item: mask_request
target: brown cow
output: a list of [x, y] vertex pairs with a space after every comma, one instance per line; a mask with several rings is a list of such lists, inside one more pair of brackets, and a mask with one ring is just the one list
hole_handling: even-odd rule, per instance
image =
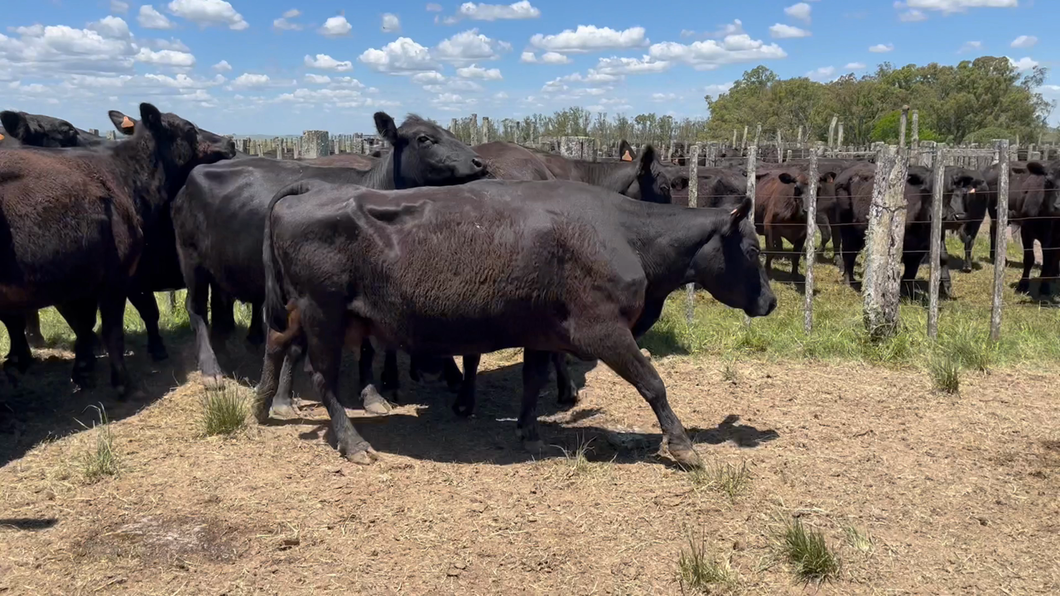
[[[806, 212], [804, 202], [810, 186], [807, 174], [791, 168], [780, 171], [771, 171], [760, 175], [756, 190], [755, 213], [756, 227], [766, 238], [766, 272], [771, 271], [773, 258], [782, 252], [784, 238], [792, 244], [793, 249], [789, 256], [792, 263], [792, 274], [798, 277], [800, 260], [806, 238]], [[834, 201], [834, 192], [835, 171], [820, 172], [818, 183], [818, 215]]]

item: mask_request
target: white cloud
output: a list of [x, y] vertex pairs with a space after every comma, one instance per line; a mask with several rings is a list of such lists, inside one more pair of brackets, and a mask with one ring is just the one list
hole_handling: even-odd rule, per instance
[[844, 65], [844, 70], [851, 71], [857, 71], [866, 69], [867, 67], [866, 63], [856, 62], [852, 62]]
[[812, 80], [819, 81], [825, 81], [831, 79], [834, 75], [836, 71], [836, 68], [832, 66], [824, 66], [826, 67], [821, 67], [807, 73], [806, 76]]
[[232, 88], [247, 88], [264, 86], [269, 84], [271, 80], [269, 76], [264, 74], [243, 73], [234, 80], [232, 84]]
[[247, 29], [249, 25], [239, 13], [234, 9], [230, 3], [224, 0], [172, 0], [167, 6], [169, 12], [174, 15], [196, 23], [201, 27], [214, 26], [228, 26], [229, 29], [238, 31]]
[[734, 86], [734, 82], [729, 82], [725, 83], [708, 85], [704, 89], [707, 93], [715, 96], [726, 93]]
[[323, 25], [318, 31], [321, 35], [328, 37], [339, 37], [347, 35], [352, 29], [352, 27], [343, 15], [328, 18]]
[[442, 6], [436, 3], [428, 3], [426, 6], [426, 10], [429, 12], [441, 12], [444, 8]]
[[327, 84], [331, 82], [331, 78], [326, 75], [319, 75], [312, 73], [308, 73], [304, 76], [306, 83], [317, 84]]
[[972, 51], [976, 51], [982, 48], [982, 44], [980, 41], [971, 41], [964, 43], [958, 51], [958, 53], [963, 53]]
[[871, 46], [867, 51], [874, 53], [885, 53], [893, 51], [894, 47], [893, 44], [879, 44]]
[[677, 95], [673, 93], [653, 93], [651, 97], [652, 101], [657, 102], [669, 102], [674, 101], [678, 99]]
[[[624, 57], [601, 58], [598, 63], [594, 72], [606, 75], [649, 74], [662, 72], [669, 69], [672, 65], [667, 61], [656, 60], [648, 56], [644, 56], [640, 59]], [[592, 82], [601, 82], [597, 80]]]
[[928, 19], [927, 15], [920, 10], [914, 9], [909, 10], [899, 14], [899, 20], [903, 22], [920, 22]]
[[1010, 44], [1012, 48], [1016, 48], [1025, 49], [1030, 48], [1037, 44], [1038, 40], [1037, 36], [1020, 35]]
[[311, 107], [336, 107], [340, 108], [383, 107], [400, 105], [398, 102], [379, 100], [364, 96], [358, 89], [337, 89], [331, 88], [315, 89], [299, 88], [292, 92], [281, 94], [269, 103], [286, 104], [293, 104], [296, 108], [300, 106]]
[[178, 89], [200, 89], [217, 86], [222, 84], [227, 80], [221, 75], [217, 75], [212, 79], [200, 79], [189, 76], [185, 74], [178, 74], [174, 77], [158, 74], [146, 74], [143, 78], [150, 83]]
[[1040, 64], [1029, 57], [1024, 57], [1017, 61], [1012, 59], [1013, 58], [1008, 58], [1011, 64], [1019, 71], [1023, 71], [1030, 70], [1038, 66]]
[[540, 61], [545, 64], [567, 64], [573, 61], [570, 58], [562, 54], [555, 52], [546, 52], [541, 57]]
[[466, 63], [485, 60], [495, 60], [500, 58], [500, 53], [511, 50], [511, 45], [506, 42], [498, 41], [479, 33], [478, 29], [472, 29], [457, 34], [439, 43], [434, 52], [435, 58], [442, 61], [456, 63]]
[[811, 17], [812, 7], [805, 2], [800, 2], [784, 9], [784, 13], [790, 17], [809, 23], [811, 22]]
[[297, 9], [292, 9], [283, 13], [282, 17], [274, 20], [273, 23], [273, 27], [278, 30], [302, 30], [304, 25], [292, 22], [291, 19], [295, 19], [301, 15], [301, 11]]
[[225, 60], [222, 60], [216, 64], [212, 68], [219, 72], [227, 72], [232, 70], [232, 66]]
[[140, 48], [139, 52], [135, 55], [135, 61], [160, 66], [166, 66], [184, 68], [189, 68], [195, 65], [196, 61], [194, 57], [191, 53], [172, 50], [164, 50], [154, 51], [147, 48]]
[[459, 78], [452, 78], [445, 81], [445, 83], [436, 85], [424, 85], [424, 90], [434, 93], [457, 92], [481, 92], [485, 90], [483, 86], [471, 80]]
[[456, 17], [457, 19], [464, 18], [471, 20], [485, 21], [506, 20], [517, 20], [539, 18], [540, 10], [532, 6], [528, 0], [522, 0], [509, 5], [497, 5], [481, 3], [466, 2], [459, 7]]
[[179, 39], [171, 38], [170, 40], [156, 39], [140, 40], [141, 42], [145, 42], [154, 49], [165, 50], [173, 50], [190, 53], [190, 48]]
[[130, 5], [126, 2], [119, 0], [111, 0], [109, 5], [111, 12], [123, 14], [127, 13]]
[[433, 71], [438, 69], [437, 63], [432, 60], [429, 50], [425, 47], [406, 37], [399, 37], [398, 39], [385, 45], [382, 49], [371, 48], [362, 53], [358, 60], [376, 71], [397, 74], [408, 74], [427, 71]]
[[118, 17], [111, 16], [107, 16], [96, 22], [87, 24], [88, 29], [95, 31], [104, 37], [115, 39], [131, 38], [131, 33], [127, 24], [124, 20]]
[[429, 71], [416, 74], [411, 77], [411, 81], [417, 84], [425, 85], [430, 84], [439, 84], [445, 81], [447, 79], [442, 74], [436, 71]]
[[747, 34], [729, 35], [720, 42], [713, 40], [698, 41], [687, 45], [671, 42], [665, 42], [653, 45], [649, 48], [649, 55], [656, 60], [680, 62], [691, 66], [697, 70], [713, 70], [723, 65], [774, 59], [782, 59], [788, 56], [781, 47], [774, 43], [768, 45], [760, 40], [752, 40]]
[[149, 5], [144, 5], [140, 7], [137, 19], [140, 26], [148, 29], [163, 30], [173, 29], [176, 26], [168, 18]]
[[[1018, 6], [1018, 0], [906, 0], [904, 4], [910, 8], [915, 9], [921, 9], [941, 12], [945, 14], [950, 14], [964, 12], [969, 8], [1014, 8]], [[900, 7], [900, 3], [896, 3], [896, 7]]]
[[576, 30], [567, 29], [558, 34], [552, 35], [534, 34], [530, 40], [531, 45], [540, 49], [561, 53], [581, 53], [593, 51], [627, 49], [646, 46], [651, 42], [645, 36], [645, 29], [641, 27], [634, 27], [621, 31], [617, 31], [607, 27], [602, 27], [579, 25]]
[[318, 54], [314, 57], [307, 55], [304, 58], [304, 64], [308, 67], [323, 70], [331, 70], [339, 72], [343, 72], [352, 70], [353, 66], [351, 61], [339, 61], [326, 54]]
[[441, 93], [430, 101], [436, 108], [444, 111], [459, 112], [466, 111], [467, 108], [476, 104], [477, 100], [473, 98], [464, 98], [458, 94], [450, 93]]
[[493, 95], [494, 99], [501, 100], [508, 99], [509, 95], [505, 92], [501, 91]]
[[388, 33], [395, 33], [400, 32], [401, 28], [399, 18], [395, 15], [391, 13], [385, 13], [382, 17], [382, 22], [381, 31]]
[[502, 80], [501, 70], [495, 68], [491, 69], [480, 67], [475, 64], [469, 66], [456, 69], [457, 76], [467, 79], [494, 80]]
[[771, 37], [778, 39], [788, 39], [809, 37], [813, 34], [810, 31], [789, 25], [777, 23], [769, 28]]
[[742, 27], [742, 21], [736, 18], [732, 23], [724, 25], [717, 30], [708, 34], [707, 37], [710, 38], [723, 39], [731, 35], [740, 35], [745, 33]]

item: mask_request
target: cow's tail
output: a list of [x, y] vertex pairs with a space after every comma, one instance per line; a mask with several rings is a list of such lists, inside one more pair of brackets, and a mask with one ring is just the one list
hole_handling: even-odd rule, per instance
[[270, 201], [266, 213], [266, 219], [263, 243], [263, 262], [266, 278], [266, 297], [264, 309], [264, 320], [272, 330], [283, 332], [287, 329], [288, 316], [287, 299], [284, 289], [284, 279], [282, 267], [273, 251], [273, 232], [272, 227], [273, 211], [276, 204], [285, 197], [304, 194], [312, 189], [311, 185], [304, 181], [298, 181], [287, 186], [276, 193]]

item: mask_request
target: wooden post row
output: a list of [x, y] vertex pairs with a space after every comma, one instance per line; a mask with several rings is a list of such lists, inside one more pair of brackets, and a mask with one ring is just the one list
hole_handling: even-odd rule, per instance
[[[937, 340], [938, 332], [939, 302], [939, 286], [941, 279], [941, 268], [940, 259], [942, 247], [942, 227], [945, 169], [944, 149], [940, 148], [935, 151], [933, 162], [933, 189], [930, 234], [930, 249], [929, 302], [927, 326], [927, 335], [930, 340]], [[916, 117], [914, 111], [914, 136], [916, 132]]]
[[1002, 306], [1002, 294], [1006, 264], [1008, 229], [1008, 214], [1010, 170], [1009, 159], [1009, 142], [1006, 138], [996, 142], [1000, 158], [999, 163], [999, 178], [997, 204], [997, 214], [998, 218], [996, 231], [994, 269], [994, 279], [990, 325], [990, 340], [997, 343], [1000, 339]]
[[[689, 149], [689, 176], [688, 199], [688, 206], [694, 208], [698, 206], [698, 165], [700, 149], [699, 143], [693, 143]], [[686, 319], [689, 325], [693, 325], [694, 319], [695, 295], [695, 282], [686, 284], [687, 301], [686, 314]]]
[[865, 325], [871, 338], [877, 340], [893, 336], [898, 330], [901, 260], [906, 216], [904, 192], [908, 164], [899, 157], [898, 147], [885, 145], [876, 154], [876, 171], [869, 214], [865, 269], [863, 284]]
[[[746, 170], [747, 180], [746, 195], [751, 201], [751, 210], [749, 216], [753, 227], [755, 216], [756, 180], [757, 156], [758, 148], [756, 144], [748, 148], [747, 165], [747, 172]], [[750, 326], [751, 318], [745, 314], [745, 324]]]
[[805, 211], [807, 215], [805, 251], [804, 318], [804, 331], [808, 335], [812, 332], [813, 316], [814, 270], [816, 243], [815, 236], [817, 231], [816, 224], [818, 181], [818, 149], [816, 146], [811, 149], [809, 157], [808, 176], [810, 185], [806, 197]]

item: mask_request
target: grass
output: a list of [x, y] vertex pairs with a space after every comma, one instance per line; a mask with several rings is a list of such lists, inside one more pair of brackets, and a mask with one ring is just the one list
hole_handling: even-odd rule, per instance
[[724, 381], [736, 385], [739, 377], [735, 364], [735, 358], [731, 358], [725, 361], [722, 371], [722, 377]]
[[728, 561], [719, 559], [710, 554], [703, 538], [697, 538], [690, 535], [688, 540], [689, 546], [688, 550], [682, 549], [678, 562], [679, 578], [683, 594], [687, 590], [693, 593], [709, 595], [720, 594], [728, 594], [734, 592], [738, 586], [738, 578]]
[[[744, 322], [744, 313], [720, 304], [705, 292], [697, 292], [692, 324], [686, 320], [686, 294], [676, 292], [667, 303], [661, 319], [639, 343], [658, 357], [673, 354], [705, 355], [730, 358], [734, 355], [767, 360], [804, 360], [865, 363], [923, 368], [940, 346], [968, 370], [984, 371], [997, 366], [1045, 364], [1053, 367], [1060, 358], [1060, 309], [1050, 308], [1014, 292], [1011, 286], [1020, 278], [1020, 267], [1011, 265], [1006, 271], [1001, 339], [996, 345], [988, 340], [994, 266], [983, 261], [989, 248], [985, 233], [980, 235], [973, 254], [977, 269], [970, 273], [951, 270], [955, 299], [941, 302], [938, 344], [926, 335], [927, 309], [922, 302], [904, 299], [900, 307], [898, 334], [881, 342], [870, 339], [862, 321], [862, 295], [841, 283], [839, 270], [830, 263], [815, 264], [814, 330], [809, 336], [803, 330], [803, 296], [794, 284], [775, 281], [771, 284], [778, 299], [778, 309], [766, 317], [753, 319], [749, 327]], [[774, 280], [788, 275], [789, 260], [776, 259]], [[952, 236], [947, 239], [950, 255], [963, 255], [963, 246]], [[1019, 265], [1023, 256], [1017, 245], [1010, 243], [1009, 259]], [[918, 279], [925, 280], [929, 273], [928, 267], [920, 267]], [[831, 246], [825, 254], [831, 257]]]
[[690, 480], [695, 487], [711, 489], [725, 494], [731, 501], [741, 494], [749, 490], [751, 486], [751, 474], [745, 461], [738, 466], [729, 463], [719, 464], [710, 464], [700, 468], [693, 469], [688, 472]]
[[961, 362], [951, 355], [942, 355], [933, 355], [929, 362], [928, 368], [934, 389], [939, 392], [952, 394], [959, 393], [960, 384]]
[[[97, 411], [98, 422], [93, 422], [91, 429], [94, 430], [94, 441], [79, 457], [80, 468], [85, 481], [90, 484], [97, 482], [105, 477], [117, 475], [119, 468], [119, 461], [114, 446], [114, 437], [104, 409], [101, 405], [91, 407]], [[89, 429], [87, 425], [78, 421], [84, 428]]]
[[792, 566], [794, 573], [802, 580], [808, 582], [822, 582], [835, 577], [838, 573], [840, 566], [839, 559], [829, 548], [822, 533], [818, 530], [807, 529], [799, 518], [795, 518], [784, 525], [780, 541], [780, 547], [785, 558]]
[[222, 389], [215, 391], [205, 391], [201, 398], [202, 414], [200, 422], [204, 436], [223, 435], [230, 435], [246, 428], [249, 411], [248, 402], [237, 385], [227, 382]]
[[857, 551], [867, 555], [871, 554], [875, 549], [875, 544], [871, 536], [852, 525], [845, 525], [843, 529], [846, 540], [849, 545]]

